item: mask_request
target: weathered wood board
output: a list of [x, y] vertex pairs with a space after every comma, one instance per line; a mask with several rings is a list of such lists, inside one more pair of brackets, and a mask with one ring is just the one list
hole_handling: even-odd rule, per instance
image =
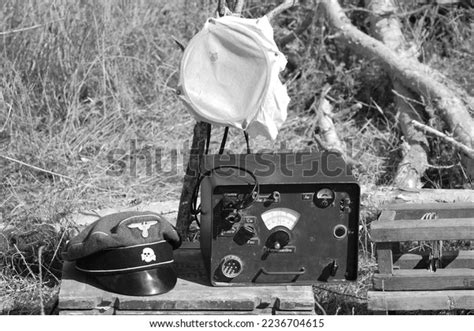
[[431, 272], [427, 270], [394, 270], [392, 274], [384, 274], [382, 273], [374, 274], [373, 279], [374, 290], [393, 291], [429, 290], [467, 289], [474, 289], [474, 269], [439, 269], [435, 272]]
[[474, 309], [474, 298], [473, 291], [467, 290], [451, 290], [449, 291], [406, 291], [394, 292], [372, 291], [368, 291], [368, 310], [373, 311], [396, 311], [437, 310]]
[[396, 242], [405, 241], [428, 240], [469, 240], [474, 239], [474, 217], [469, 218], [443, 218], [427, 220], [414, 219], [408, 220], [397, 220], [371, 223], [371, 239], [376, 242]]
[[64, 263], [63, 278], [59, 298], [59, 309], [61, 314], [218, 314], [222, 313], [231, 314], [272, 314], [285, 313], [309, 314], [314, 313], [314, 295], [311, 286], [263, 286], [241, 287], [214, 287], [210, 286], [203, 264], [199, 247], [191, 243], [175, 251], [175, 259], [179, 279], [174, 289], [167, 293], [155, 296], [126, 296], [113, 293], [102, 290], [86, 275], [77, 271], [72, 263]]

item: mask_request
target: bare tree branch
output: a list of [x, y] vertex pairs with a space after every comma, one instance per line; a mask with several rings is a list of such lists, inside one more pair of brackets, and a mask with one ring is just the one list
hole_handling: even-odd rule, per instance
[[60, 177], [66, 179], [70, 180], [74, 180], [74, 179], [68, 176], [58, 173], [48, 170], [29, 164], [13, 158], [3, 155], [0, 154], [0, 158], [6, 159], [6, 160], [17, 163], [24, 166], [34, 169], [41, 172], [46, 173], [51, 175]]
[[453, 138], [437, 130], [426, 125], [415, 120], [412, 120], [411, 123], [414, 127], [427, 133], [429, 133], [438, 137], [439, 137], [453, 145], [457, 148], [461, 150], [472, 158], [474, 158], [474, 149], [471, 148], [459, 142]]
[[245, 2], [245, 0], [237, 0], [237, 1], [233, 10], [233, 15], [237, 16], [241, 16], [243, 7]]
[[284, 11], [298, 4], [299, 1], [297, 0], [285, 0], [285, 1], [276, 7], [268, 13], [266, 15], [269, 21], [272, 21], [273, 19]]
[[225, 16], [226, 14], [226, 5], [225, 0], [218, 0], [217, 13], [219, 17]]
[[313, 125], [314, 137], [315, 140], [322, 149], [336, 153], [342, 156], [349, 165], [358, 167], [362, 164], [348, 156], [342, 143], [337, 133], [332, 117], [332, 106], [328, 100], [327, 95], [330, 90], [330, 86], [326, 85], [323, 89], [319, 98], [319, 102], [315, 101], [312, 107], [316, 113], [316, 119]]
[[5, 31], [0, 31], [0, 36], [3, 36], [16, 33], [23, 32], [35, 29], [49, 25], [60, 21], [65, 20], [62, 18], [60, 19], [59, 19], [48, 22], [42, 24], [38, 24], [33, 26], [16, 29]]
[[417, 188], [421, 187], [421, 178], [428, 167], [428, 155], [427, 157], [428, 143], [426, 137], [422, 133], [415, 129], [411, 122], [413, 117], [419, 117], [405, 96], [411, 97], [411, 92], [406, 89], [399, 81], [395, 79], [394, 84], [395, 89], [398, 93], [395, 97], [395, 103], [399, 114], [398, 119], [408, 147], [405, 152], [396, 172], [394, 183], [397, 187], [404, 188]]

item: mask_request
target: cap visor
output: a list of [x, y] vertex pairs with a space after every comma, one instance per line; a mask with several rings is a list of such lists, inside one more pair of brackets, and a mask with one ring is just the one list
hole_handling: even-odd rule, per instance
[[161, 294], [165, 293], [173, 289], [177, 281], [177, 275], [174, 266], [166, 265], [156, 268], [147, 270], [130, 272], [110, 275], [94, 275], [94, 277], [102, 288], [109, 291], [121, 294], [137, 296], [145, 296]]

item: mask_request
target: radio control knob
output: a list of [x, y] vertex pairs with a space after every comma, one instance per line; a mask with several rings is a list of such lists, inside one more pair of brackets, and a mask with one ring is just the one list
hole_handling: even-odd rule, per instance
[[289, 243], [290, 239], [290, 235], [287, 231], [283, 230], [278, 230], [274, 232], [268, 237], [268, 238], [266, 242], [266, 247], [270, 248], [271, 249], [280, 249], [284, 247]]
[[238, 245], [243, 245], [256, 235], [256, 232], [254, 226], [247, 224], [243, 224], [239, 229], [235, 235], [233, 239]]

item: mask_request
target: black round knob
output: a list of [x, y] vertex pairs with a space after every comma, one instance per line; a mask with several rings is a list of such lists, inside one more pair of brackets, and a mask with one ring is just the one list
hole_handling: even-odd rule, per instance
[[265, 244], [267, 248], [274, 249], [280, 249], [286, 246], [290, 241], [290, 234], [285, 230], [281, 229], [272, 233], [268, 238]]
[[252, 225], [246, 224], [241, 226], [235, 235], [233, 240], [239, 245], [243, 245], [249, 240], [254, 237], [256, 233], [255, 229]]

